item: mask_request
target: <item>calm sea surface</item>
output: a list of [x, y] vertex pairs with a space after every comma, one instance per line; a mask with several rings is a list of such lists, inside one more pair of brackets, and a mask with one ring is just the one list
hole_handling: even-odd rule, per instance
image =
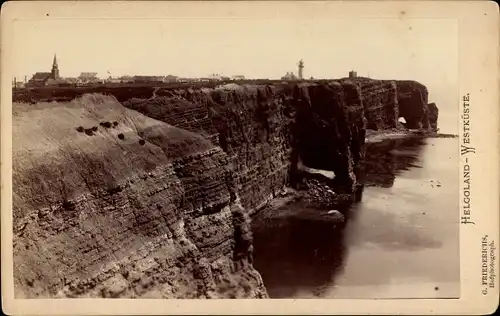
[[282, 225], [254, 229], [254, 265], [261, 274], [271, 298], [409, 298], [458, 297], [460, 293], [459, 274], [458, 175], [458, 139], [437, 139], [392, 141], [370, 146], [367, 153], [366, 174], [366, 184], [362, 201], [351, 209], [345, 229], [334, 229], [320, 221], [302, 220], [287, 221], [284, 217]]

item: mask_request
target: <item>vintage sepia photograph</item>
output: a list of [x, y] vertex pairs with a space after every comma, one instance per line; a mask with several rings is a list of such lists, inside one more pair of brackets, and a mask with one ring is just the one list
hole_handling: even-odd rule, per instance
[[[127, 14], [111, 17], [83, 15], [63, 19], [64, 10], [42, 11], [36, 17], [12, 20], [9, 56], [12, 104], [12, 266], [14, 299], [299, 299], [458, 299], [462, 296], [460, 230], [477, 226], [473, 210], [477, 199], [467, 173], [481, 169], [480, 162], [464, 169], [461, 159], [476, 154], [473, 138], [485, 137], [469, 126], [473, 97], [460, 88], [459, 24], [455, 18], [411, 15], [411, 9], [394, 9], [391, 16], [332, 16], [322, 13], [322, 2], [267, 4], [269, 11], [255, 10], [245, 15], [253, 5], [243, 2], [239, 4], [219, 3], [212, 9], [182, 11], [184, 15], [135, 18]], [[487, 282], [495, 283], [495, 249], [489, 247]]]

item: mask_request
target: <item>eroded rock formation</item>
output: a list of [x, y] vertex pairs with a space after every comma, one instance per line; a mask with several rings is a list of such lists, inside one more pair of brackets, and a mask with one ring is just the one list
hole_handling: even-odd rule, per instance
[[[36, 110], [17, 105], [14, 121], [14, 254], [14, 269], [16, 297], [70, 296], [113, 297], [239, 297], [256, 298], [267, 297], [260, 276], [251, 266], [251, 237], [248, 217], [234, 193], [232, 180], [234, 171], [230, 168], [227, 154], [200, 135], [174, 127], [127, 109], [110, 97], [87, 95], [68, 104], [36, 104]], [[75, 125], [97, 126], [104, 119], [120, 122], [115, 128], [99, 128], [92, 136], [76, 131]]]
[[404, 118], [406, 122], [406, 126], [411, 129], [422, 129], [420, 128], [428, 129], [430, 126], [428, 104], [428, 89], [423, 85], [414, 81], [397, 81], [399, 112], [400, 116]]
[[365, 80], [338, 80], [295, 84], [281, 83], [261, 85], [228, 85], [211, 89], [167, 88], [142, 89], [133, 99], [133, 89], [108, 89], [107, 93], [116, 96], [80, 95], [89, 91], [58, 91], [59, 97], [77, 99], [60, 103], [14, 104], [14, 272], [17, 297], [83, 296], [98, 297], [217, 297], [262, 298], [267, 296], [261, 277], [252, 265], [252, 239], [250, 216], [288, 187], [300, 189], [308, 186], [298, 162], [310, 167], [334, 172], [335, 178], [324, 181], [331, 190], [330, 197], [350, 203], [360, 199], [362, 168], [366, 129], [384, 130], [397, 128], [397, 117], [404, 116], [409, 127], [435, 128], [438, 113], [435, 105], [427, 105], [427, 89], [418, 83]]
[[428, 115], [430, 127], [433, 131], [438, 131], [438, 119], [439, 111], [437, 105], [434, 103], [430, 103], [427, 105], [428, 111]]
[[398, 96], [397, 89], [397, 85], [395, 81], [381, 80], [375, 80], [364, 78], [357, 78], [352, 81], [359, 86], [367, 123], [367, 128], [373, 130], [383, 130], [395, 128], [397, 127], [397, 122], [400, 115], [399, 110]]

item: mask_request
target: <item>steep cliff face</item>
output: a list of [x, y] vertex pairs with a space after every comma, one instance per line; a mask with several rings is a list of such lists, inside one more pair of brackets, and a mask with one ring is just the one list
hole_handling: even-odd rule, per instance
[[172, 95], [144, 100], [134, 99], [124, 102], [124, 106], [138, 111], [150, 117], [190, 130], [206, 137], [219, 146], [228, 154], [235, 172], [235, 187], [244, 207], [251, 213], [274, 197], [287, 185], [297, 180], [297, 164], [300, 158], [308, 167], [334, 171], [336, 176], [337, 190], [347, 193], [353, 193], [356, 189], [355, 169], [358, 162], [362, 157], [366, 122], [359, 87], [351, 83], [332, 82], [327, 84], [311, 84], [260, 86], [256, 85], [240, 86], [227, 86], [216, 89], [184, 90], [172, 91]]
[[[299, 189], [327, 186], [324, 207], [329, 207], [330, 197], [351, 203], [361, 198], [365, 138], [367, 129], [384, 130], [396, 127], [397, 117], [404, 116], [410, 126], [432, 126], [437, 120], [437, 107], [427, 104], [427, 90], [416, 84], [368, 80], [339, 80], [296, 84], [280, 83], [269, 85], [229, 85], [213, 88], [140, 88], [141, 93], [135, 94], [133, 88], [106, 91], [115, 96], [87, 95], [65, 103], [14, 104], [14, 253], [16, 296], [164, 297], [225, 297], [252, 298], [267, 297], [260, 275], [252, 266], [252, 240], [250, 216], [289, 186]], [[308, 181], [300, 165], [333, 172], [334, 179]], [[74, 98], [82, 91], [59, 91], [59, 98]], [[314, 202], [315, 194], [307, 197]]]
[[433, 131], [438, 131], [438, 121], [439, 111], [437, 105], [434, 103], [430, 103], [427, 105], [428, 111], [428, 115], [430, 127]]
[[367, 128], [373, 130], [382, 130], [396, 128], [398, 119], [400, 115], [399, 111], [398, 94], [396, 81], [384, 80], [360, 79], [351, 80], [360, 87], [360, 91], [366, 118], [368, 123]]
[[[273, 94], [271, 87], [261, 86], [238, 86], [233, 89], [197, 90], [186, 90], [174, 91], [175, 95], [168, 97], [159, 97], [149, 100], [131, 100], [123, 105], [156, 119], [183, 127], [206, 137], [225, 152], [234, 171], [233, 181], [235, 188], [234, 194], [239, 195], [243, 206], [251, 211], [266, 202], [281, 190], [286, 183], [288, 174], [290, 145], [288, 140], [287, 121], [280, 97]], [[179, 106], [183, 103], [193, 105], [189, 107]]]
[[[124, 108], [111, 97], [85, 96], [68, 104], [38, 104], [33, 109], [16, 103], [14, 118], [14, 269], [16, 297], [84, 296], [97, 297], [160, 297], [164, 298], [209, 297], [267, 297], [260, 276], [251, 266], [249, 224], [237, 196], [232, 196], [232, 171], [226, 154], [200, 135], [165, 124]], [[114, 127], [99, 126], [104, 121], [118, 122]], [[75, 129], [81, 125], [93, 132], [79, 132]]]
[[356, 167], [362, 156], [362, 147], [364, 143], [365, 128], [366, 122], [359, 88], [351, 83], [334, 82], [327, 85], [308, 86], [307, 89], [296, 87], [294, 100], [297, 111], [296, 120], [292, 134], [296, 141], [295, 147], [297, 155], [306, 166], [311, 168], [334, 171], [335, 177], [333, 185], [338, 193], [354, 194], [356, 187]]
[[426, 87], [420, 83], [415, 81], [397, 81], [398, 99], [400, 116], [405, 118], [406, 126], [411, 129], [429, 129], [430, 125], [429, 119], [428, 102], [428, 91]]

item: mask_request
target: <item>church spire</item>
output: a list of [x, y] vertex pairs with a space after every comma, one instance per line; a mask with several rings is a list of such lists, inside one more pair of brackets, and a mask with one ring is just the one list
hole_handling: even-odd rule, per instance
[[52, 68], [51, 75], [52, 79], [59, 79], [59, 71], [58, 67], [56, 54], [54, 54], [54, 56]]

